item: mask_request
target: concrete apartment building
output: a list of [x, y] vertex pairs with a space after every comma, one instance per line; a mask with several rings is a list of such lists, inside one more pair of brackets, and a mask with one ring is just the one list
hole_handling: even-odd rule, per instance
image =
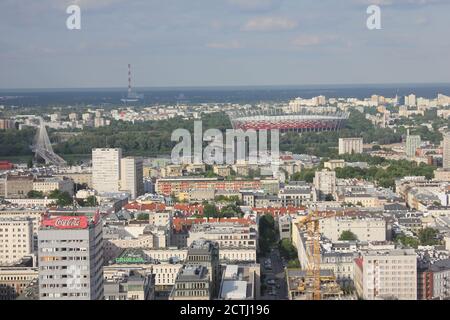
[[417, 260], [415, 251], [412, 249], [398, 249], [394, 250], [383, 250], [363, 252], [359, 257], [355, 259], [355, 265], [354, 282], [357, 293], [360, 298], [367, 300], [389, 299], [408, 300], [417, 300]]
[[217, 178], [202, 178], [183, 177], [179, 178], [164, 178], [156, 180], [156, 187], [155, 189], [157, 193], [166, 196], [170, 196], [173, 194], [177, 197], [180, 193], [184, 193], [188, 194], [191, 190], [204, 190], [227, 191], [232, 191], [234, 192], [242, 190], [264, 190], [265, 193], [272, 194], [277, 194], [279, 190], [279, 183], [277, 179], [232, 180], [221, 180]]
[[450, 169], [450, 132], [446, 132], [444, 135], [443, 144], [443, 168], [446, 169]]
[[13, 265], [19, 263], [25, 256], [31, 256], [34, 252], [33, 227], [33, 219], [24, 217], [5, 218], [0, 216], [0, 266]]
[[144, 193], [143, 176], [143, 159], [130, 157], [122, 158], [122, 149], [92, 149], [92, 184], [94, 189], [99, 193], [106, 192], [129, 192], [133, 200]]
[[105, 192], [119, 192], [120, 180], [120, 160], [122, 157], [122, 149], [92, 149], [92, 181], [93, 187], [98, 193]]
[[103, 248], [102, 225], [100, 218], [97, 214], [93, 219], [83, 216], [60, 216], [44, 219], [38, 233], [39, 289], [40, 300], [103, 300]]
[[318, 198], [322, 200], [328, 195], [335, 197], [336, 191], [336, 175], [335, 171], [321, 170], [323, 171], [318, 171], [315, 173], [314, 182], [314, 186], [318, 194]]
[[405, 145], [405, 152], [407, 156], [407, 157], [412, 158], [416, 156], [416, 151], [421, 145], [421, 137], [418, 135], [410, 135], [408, 134]]
[[143, 171], [143, 161], [141, 158], [127, 157], [121, 159], [120, 164], [121, 171], [120, 190], [129, 192], [132, 199], [136, 199], [140, 195], [144, 194]]
[[362, 215], [352, 215], [340, 217], [332, 217], [320, 220], [320, 230], [322, 234], [333, 242], [337, 242], [344, 231], [351, 231], [356, 235], [359, 241], [386, 241], [387, 231], [387, 226], [385, 218], [381, 216], [377, 216], [361, 214]]
[[418, 290], [418, 299], [422, 300], [445, 299], [450, 298], [450, 259], [445, 259], [434, 262], [425, 268], [418, 268], [418, 278], [417, 282]]
[[363, 151], [363, 138], [340, 138], [339, 141], [339, 155], [348, 154], [361, 154]]

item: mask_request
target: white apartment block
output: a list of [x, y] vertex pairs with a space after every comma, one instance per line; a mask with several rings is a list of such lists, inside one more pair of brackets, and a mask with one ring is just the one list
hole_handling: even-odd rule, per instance
[[356, 216], [347, 216], [343, 217], [333, 217], [320, 220], [320, 230], [323, 235], [335, 243], [344, 231], [350, 231], [356, 235], [359, 241], [386, 241], [386, 235], [387, 231], [386, 220], [382, 217]]
[[120, 159], [120, 190], [128, 192], [131, 194], [132, 199], [136, 199], [136, 198], [144, 193], [143, 174], [143, 160], [139, 158], [129, 157]]
[[33, 249], [34, 245], [33, 238], [33, 222], [31, 218], [0, 218], [0, 265], [11, 265], [20, 262], [23, 257], [32, 255], [34, 250]]
[[355, 267], [354, 281], [358, 296], [363, 299], [367, 300], [388, 299], [411, 300], [417, 300], [417, 260], [415, 252], [412, 248], [399, 250], [373, 251], [363, 252], [361, 256], [355, 260]]
[[359, 154], [363, 152], [363, 138], [340, 138], [339, 141], [339, 155], [346, 154]]
[[443, 147], [443, 168], [446, 169], [450, 169], [450, 132], [448, 132], [444, 134]]
[[92, 179], [93, 187], [96, 191], [100, 193], [105, 192], [119, 192], [120, 178], [121, 177], [120, 170], [120, 161], [122, 157], [122, 149], [93, 149], [92, 154]]
[[314, 182], [314, 186], [316, 190], [319, 194], [319, 198], [322, 199], [327, 195], [332, 195], [334, 196], [336, 192], [336, 175], [335, 171], [321, 170], [323, 171], [317, 171], [315, 174]]

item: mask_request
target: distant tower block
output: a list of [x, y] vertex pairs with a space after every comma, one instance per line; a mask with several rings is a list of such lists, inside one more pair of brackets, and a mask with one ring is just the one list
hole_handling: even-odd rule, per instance
[[128, 96], [130, 96], [132, 91], [131, 86], [131, 64], [128, 64]]

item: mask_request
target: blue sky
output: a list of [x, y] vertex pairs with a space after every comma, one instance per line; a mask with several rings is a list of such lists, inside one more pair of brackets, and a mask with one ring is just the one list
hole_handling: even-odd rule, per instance
[[[127, 63], [133, 64], [134, 85], [141, 87], [250, 85], [300, 85], [321, 84], [450, 82], [450, 21], [449, 16], [450, 0], [38, 0], [0, 0], [0, 88], [54, 88], [125, 87], [127, 83]], [[66, 28], [66, 7], [71, 4], [78, 4], [82, 9], [81, 30], [72, 32]], [[379, 4], [382, 10], [382, 30], [369, 31], [366, 26], [367, 8], [371, 4]]]

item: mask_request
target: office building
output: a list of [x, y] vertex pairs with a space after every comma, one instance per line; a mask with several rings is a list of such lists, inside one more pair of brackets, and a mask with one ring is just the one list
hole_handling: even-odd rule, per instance
[[39, 289], [39, 296], [41, 300], [103, 300], [103, 247], [102, 224], [98, 213], [91, 219], [86, 216], [58, 216], [54, 218], [46, 217], [43, 221], [38, 233]]
[[169, 298], [169, 300], [208, 300], [212, 299], [212, 291], [210, 286], [211, 284], [210, 276], [208, 268], [202, 265], [185, 265], [180, 271], [177, 277]]
[[219, 245], [215, 242], [203, 240], [199, 240], [194, 242], [190, 245], [186, 259], [186, 266], [202, 266], [206, 268], [210, 283], [209, 286], [211, 295], [213, 298], [217, 297], [219, 288], [221, 275], [220, 276], [219, 253]]

